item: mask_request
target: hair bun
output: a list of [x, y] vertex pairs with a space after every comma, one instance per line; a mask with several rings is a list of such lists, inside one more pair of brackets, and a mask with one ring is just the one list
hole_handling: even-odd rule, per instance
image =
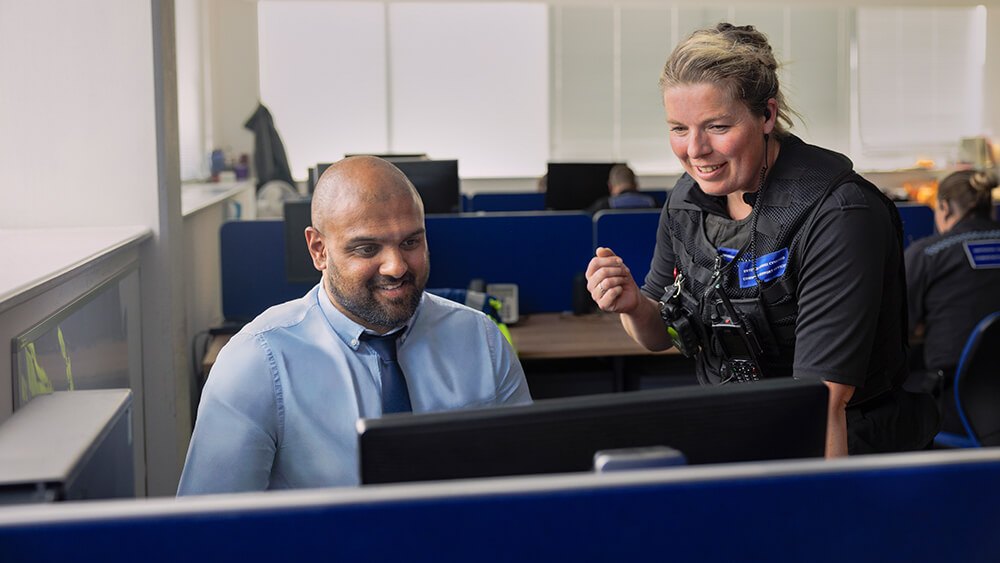
[[978, 191], [988, 192], [997, 187], [1000, 183], [996, 172], [992, 170], [986, 170], [984, 171], [977, 171], [970, 177], [969, 182], [972, 187]]

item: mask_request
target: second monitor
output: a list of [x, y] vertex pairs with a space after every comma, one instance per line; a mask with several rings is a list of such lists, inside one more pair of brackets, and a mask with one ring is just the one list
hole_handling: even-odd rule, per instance
[[610, 169], [619, 163], [611, 162], [564, 163], [549, 162], [547, 169], [545, 203], [546, 208], [554, 210], [583, 210], [602, 197], [609, 195], [608, 182]]
[[[385, 159], [401, 170], [414, 185], [422, 199], [425, 213], [454, 213], [460, 211], [460, 184], [457, 160], [432, 160], [424, 158], [423, 154], [396, 154], [392, 155], [370, 155]], [[323, 173], [331, 164], [321, 163], [315, 167], [311, 181], [313, 187]]]
[[365, 419], [358, 421], [361, 483], [379, 483], [590, 471], [596, 451], [665, 445], [681, 452], [690, 464], [701, 464], [815, 457], [824, 455], [827, 414], [828, 390], [822, 382], [781, 378], [743, 385], [701, 386], [545, 400], [530, 405]]

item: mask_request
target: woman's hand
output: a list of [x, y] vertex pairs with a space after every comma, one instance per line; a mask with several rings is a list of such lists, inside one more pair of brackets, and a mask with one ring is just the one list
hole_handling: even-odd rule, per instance
[[633, 279], [628, 268], [618, 256], [609, 248], [601, 247], [596, 250], [596, 255], [590, 262], [586, 272], [587, 288], [593, 299], [603, 311], [616, 313], [631, 314], [639, 304], [642, 297], [636, 283]]

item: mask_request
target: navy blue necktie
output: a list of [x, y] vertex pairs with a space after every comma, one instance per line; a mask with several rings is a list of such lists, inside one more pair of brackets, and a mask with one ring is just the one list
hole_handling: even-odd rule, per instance
[[379, 357], [381, 365], [381, 395], [384, 414], [403, 412], [411, 412], [412, 408], [406, 383], [402, 370], [397, 360], [397, 354], [396, 339], [404, 332], [401, 330], [394, 333], [382, 336], [370, 334], [363, 334], [361, 339], [374, 349]]

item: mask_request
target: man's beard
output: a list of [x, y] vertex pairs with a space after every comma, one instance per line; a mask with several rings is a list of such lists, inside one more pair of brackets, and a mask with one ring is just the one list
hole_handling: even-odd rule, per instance
[[[367, 281], [364, 287], [352, 294], [344, 293], [339, 285], [335, 270], [331, 270], [326, 279], [327, 288], [341, 307], [368, 325], [388, 329], [394, 328], [403, 324], [413, 315], [420, 301], [426, 280], [419, 284], [411, 271], [400, 278], [392, 278], [384, 276], [377, 276]], [[377, 287], [384, 285], [392, 285], [400, 282], [413, 289], [409, 294], [385, 303], [376, 298]]]

